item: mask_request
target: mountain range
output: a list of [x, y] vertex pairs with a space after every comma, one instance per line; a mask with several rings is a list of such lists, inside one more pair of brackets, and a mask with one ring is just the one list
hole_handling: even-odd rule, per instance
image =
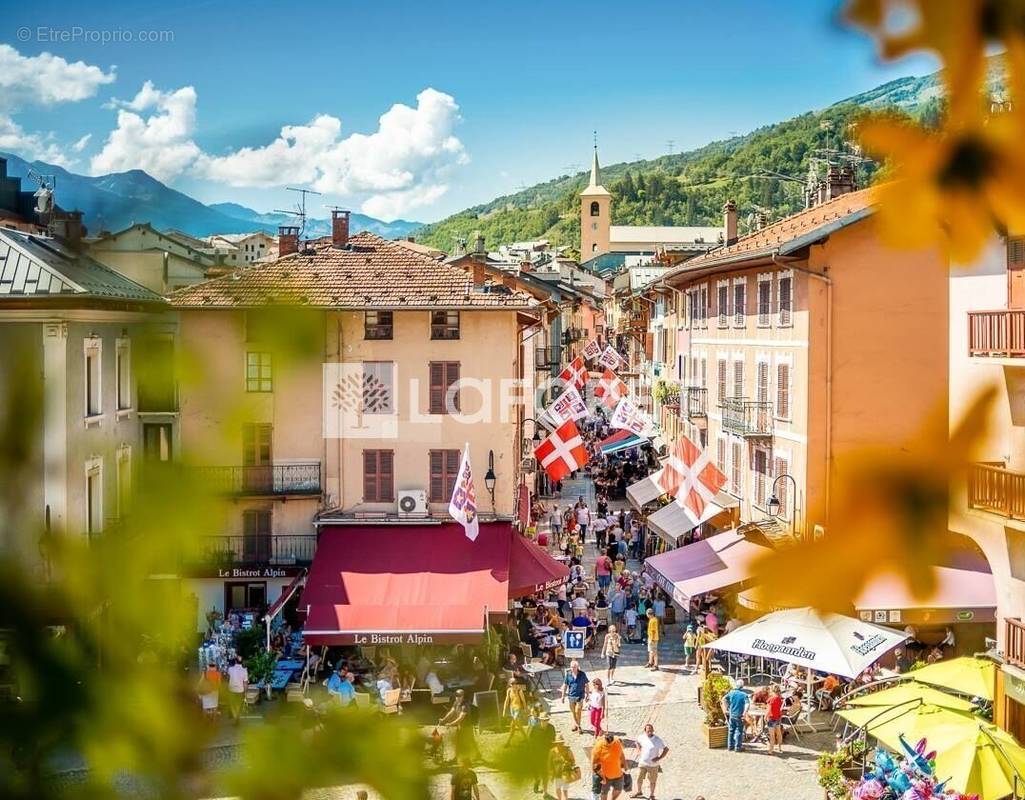
[[[723, 203], [729, 198], [737, 201], [742, 213], [741, 229], [754, 224], [756, 214], [766, 213], [771, 221], [803, 209], [803, 187], [812, 168], [821, 173], [827, 161], [843, 160], [854, 168], [859, 186], [870, 183], [879, 165], [862, 157], [852, 140], [852, 127], [865, 112], [889, 107], [932, 125], [940, 121], [944, 108], [941, 74], [899, 78], [826, 107], [692, 150], [653, 159], [602, 165], [600, 179], [613, 196], [613, 223], [620, 225], [721, 225]], [[479, 231], [490, 248], [506, 242], [544, 239], [573, 250], [579, 241], [579, 193], [588, 181], [588, 171], [560, 177], [461, 211], [447, 218], [427, 225], [417, 233], [418, 241], [449, 251], [460, 240], [471, 241]], [[1003, 61], [998, 55], [990, 58], [987, 83], [990, 94], [1001, 95], [1006, 79]]]
[[[59, 166], [39, 161], [28, 162], [14, 154], [0, 152], [0, 158], [7, 158], [8, 175], [23, 178], [23, 189], [34, 189], [27, 177], [30, 169], [39, 174], [54, 176], [56, 201], [62, 208], [82, 210], [89, 233], [120, 230], [136, 222], [148, 222], [159, 230], [174, 229], [199, 237], [220, 233], [242, 233], [261, 229], [275, 234], [279, 225], [295, 223], [295, 216], [276, 212], [262, 213], [235, 203], [205, 204], [164, 184], [141, 170], [94, 176], [78, 175]], [[368, 230], [386, 238], [405, 237], [420, 228], [422, 223], [403, 220], [387, 222], [354, 212], [349, 220], [352, 231]], [[330, 234], [331, 220], [309, 217], [304, 235], [312, 237]]]

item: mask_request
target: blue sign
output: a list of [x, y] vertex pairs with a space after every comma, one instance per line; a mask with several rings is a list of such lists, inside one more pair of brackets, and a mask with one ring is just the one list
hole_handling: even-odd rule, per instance
[[563, 632], [563, 641], [564, 657], [575, 658], [583, 657], [586, 631], [582, 629], [568, 629]]

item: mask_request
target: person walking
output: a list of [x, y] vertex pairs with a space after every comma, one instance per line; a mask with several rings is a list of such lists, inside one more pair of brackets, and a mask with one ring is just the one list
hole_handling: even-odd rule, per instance
[[569, 787], [580, 779], [581, 775], [572, 752], [561, 735], [557, 735], [550, 752], [548, 763], [548, 770], [554, 787], [556, 800], [569, 800]]
[[228, 692], [230, 713], [236, 726], [240, 723], [241, 710], [244, 703], [245, 694], [249, 681], [248, 671], [243, 664], [240, 656], [236, 656], [234, 664], [228, 670]]
[[731, 690], [723, 696], [721, 703], [722, 711], [728, 722], [728, 751], [741, 752], [743, 745], [745, 722], [744, 718], [750, 701], [747, 693], [743, 691], [744, 683], [743, 679], [738, 679]]
[[783, 699], [779, 684], [770, 685], [766, 716], [766, 725], [768, 733], [768, 753], [778, 752], [782, 754], [783, 738], [782, 717]]
[[697, 643], [697, 638], [693, 624], [688, 625], [682, 637], [684, 657], [683, 668], [689, 669], [693, 672], [697, 671], [696, 653]]
[[471, 767], [469, 761], [463, 760], [460, 764], [452, 773], [450, 781], [450, 800], [480, 800], [479, 786], [477, 776]]
[[653, 725], [649, 723], [644, 726], [642, 734], [636, 738], [639, 749], [638, 760], [638, 775], [634, 793], [630, 796], [637, 799], [643, 796], [642, 788], [644, 780], [647, 779], [649, 784], [648, 798], [654, 798], [660, 769], [660, 762], [669, 754], [669, 749], [661, 738], [655, 734]]
[[590, 511], [586, 504], [581, 500], [579, 507], [577, 508], [576, 517], [578, 526], [580, 533], [580, 540], [581, 544], [586, 543], [586, 537], [588, 529], [590, 525], [591, 517]]
[[595, 539], [596, 549], [600, 552], [606, 547], [606, 534], [608, 527], [606, 516], [599, 511], [593, 523], [593, 527], [595, 532]]
[[527, 739], [525, 727], [528, 703], [524, 684], [515, 675], [511, 675], [509, 679], [502, 710], [503, 716], [509, 715], [509, 734], [506, 742], [506, 746], [510, 745], [516, 733], [520, 733], [523, 738]]
[[650, 670], [655, 671], [659, 670], [658, 655], [658, 648], [660, 637], [660, 631], [659, 622], [652, 608], [648, 608], [646, 613], [647, 619], [647, 641], [648, 661], [647, 666]]
[[542, 711], [537, 715], [535, 724], [530, 726], [527, 737], [531, 745], [531, 752], [535, 754], [532, 764], [532, 769], [534, 781], [533, 788], [535, 793], [548, 794], [548, 786], [553, 777], [550, 760], [548, 756], [554, 745], [557, 734], [548, 714]]
[[614, 676], [618, 660], [622, 645], [622, 639], [617, 629], [616, 625], [609, 625], [603, 643], [601, 655], [606, 659], [607, 669], [606, 681], [608, 686], [612, 685], [614, 681]]
[[561, 549], [562, 515], [559, 506], [555, 503], [550, 511], [548, 517], [550, 531], [554, 545], [557, 549]]
[[589, 717], [595, 739], [602, 735], [602, 723], [607, 711], [607, 695], [601, 680], [595, 677], [591, 682], [591, 689], [588, 696]]
[[627, 596], [622, 587], [617, 584], [610, 600], [610, 609], [611, 621], [617, 625], [623, 624], [623, 616], [626, 609]]
[[600, 590], [607, 593], [611, 582], [611, 578], [613, 563], [607, 554], [600, 553], [596, 560], [594, 569], [596, 581]]
[[587, 675], [580, 668], [579, 662], [575, 659], [571, 661], [569, 670], [565, 674], [562, 689], [561, 701], [568, 701], [570, 710], [574, 723], [571, 730], [578, 733], [581, 729], [581, 719], [583, 703], [587, 692], [588, 682]]
[[601, 777], [601, 785], [600, 796], [601, 800], [615, 800], [622, 794], [626, 762], [624, 749], [621, 740], [609, 732], [599, 739], [592, 750], [592, 766]]

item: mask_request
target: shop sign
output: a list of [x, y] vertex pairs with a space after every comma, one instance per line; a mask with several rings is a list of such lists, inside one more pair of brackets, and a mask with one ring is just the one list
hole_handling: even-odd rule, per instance
[[218, 568], [215, 577], [227, 579], [253, 579], [284, 578], [295, 577], [303, 570], [299, 567], [268, 567], [246, 568], [238, 567], [236, 568]]
[[357, 645], [434, 645], [434, 635], [422, 633], [394, 634], [355, 634], [352, 642]]
[[585, 631], [576, 629], [571, 629], [563, 631], [563, 642], [564, 656], [568, 658], [582, 658], [584, 655], [585, 635]]
[[958, 622], [966, 622], [970, 621], [974, 619], [974, 611], [970, 610], [965, 610], [957, 612], [956, 618]]

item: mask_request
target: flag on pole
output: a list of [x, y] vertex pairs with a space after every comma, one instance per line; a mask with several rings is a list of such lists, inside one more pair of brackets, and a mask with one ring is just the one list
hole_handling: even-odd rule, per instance
[[607, 346], [598, 360], [600, 365], [609, 369], [614, 369], [618, 368], [623, 359], [611, 345]]
[[576, 356], [560, 373], [557, 377], [567, 384], [575, 387], [579, 390], [585, 386], [589, 377], [585, 362], [581, 356]]
[[614, 408], [620, 400], [629, 394], [629, 390], [627, 386], [612, 370], [607, 368], [595, 389], [594, 393], [596, 397], [600, 399], [607, 408]]
[[452, 517], [463, 526], [466, 535], [472, 542], [479, 536], [479, 526], [475, 494], [472, 475], [468, 443], [466, 443], [449, 506], [449, 512]]
[[600, 356], [602, 352], [601, 346], [597, 338], [596, 338], [589, 341], [584, 347], [581, 352], [584, 357], [590, 360], [594, 360]]
[[589, 460], [578, 428], [573, 420], [568, 420], [553, 432], [533, 451], [539, 463], [553, 482], [562, 480], [576, 470], [582, 468]]
[[630, 400], [624, 397], [619, 402], [614, 410], [609, 424], [611, 428], [627, 430], [639, 436], [646, 436], [651, 431], [652, 423], [651, 418]]
[[575, 421], [587, 416], [588, 412], [587, 406], [579, 392], [574, 386], [568, 386], [563, 392], [549, 407], [545, 413], [556, 427], [569, 420]]
[[726, 483], [727, 478], [714, 464], [708, 451], [704, 451], [685, 436], [680, 436], [678, 442], [671, 448], [658, 480], [658, 485], [675, 498], [677, 504], [684, 508], [695, 525], [707, 518], [706, 511], [709, 504], [714, 505], [713, 500], [715, 496]]

